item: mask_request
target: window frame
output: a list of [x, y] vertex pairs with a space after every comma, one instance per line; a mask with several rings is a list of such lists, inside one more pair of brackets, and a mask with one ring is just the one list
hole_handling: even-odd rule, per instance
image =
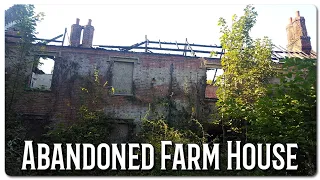
[[[133, 63], [133, 67], [132, 80], [132, 85], [131, 89], [132, 93], [128, 94], [126, 94], [112, 93], [113, 96], [132, 96], [136, 95], [134, 93], [134, 77], [136, 64], [140, 64], [140, 59], [137, 57], [131, 57], [115, 56], [109, 56], [109, 58], [107, 62], [120, 62], [129, 63]], [[111, 83], [111, 87], [114, 88], [113, 85], [113, 81], [114, 75], [113, 70], [114, 70], [112, 66], [112, 74]]]
[[[204, 99], [207, 101], [212, 101], [214, 102], [218, 101], [218, 100], [217, 96], [216, 98], [210, 98], [206, 96], [206, 92], [207, 86], [214, 86], [214, 84], [218, 76], [217, 75], [218, 70], [223, 68], [219, 67], [207, 67], [206, 69], [206, 84], [205, 82], [206, 86], [205, 85], [206, 89], [205, 87]], [[215, 70], [216, 71], [213, 77], [212, 82], [213, 83], [209, 84], [207, 82], [209, 80], [207, 76], [207, 72], [211, 70]], [[216, 95], [216, 92], [215, 93]]]
[[[55, 54], [57, 53], [37, 53], [33, 55], [34, 60], [37, 58], [39, 58], [43, 57], [52, 59], [54, 62], [54, 64], [52, 74], [50, 86], [51, 87], [47, 89], [35, 88], [31, 87], [32, 80], [33, 74], [34, 64], [33, 64], [31, 68], [31, 72], [28, 79], [27, 85], [25, 89], [26, 91], [30, 91], [47, 92], [51, 92], [53, 89], [53, 80], [54, 74], [56, 63], [56, 58], [59, 57]], [[34, 63], [34, 61], [32, 62]]]

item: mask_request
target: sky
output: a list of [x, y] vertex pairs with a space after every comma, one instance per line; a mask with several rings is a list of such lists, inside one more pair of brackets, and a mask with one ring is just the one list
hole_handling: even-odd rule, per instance
[[[220, 33], [217, 24], [219, 18], [222, 17], [230, 21], [233, 14], [242, 15], [245, 5], [204, 5], [200, 4], [196, 5], [45, 5], [35, 4], [36, 12], [44, 12], [46, 15], [43, 21], [38, 24], [37, 31], [39, 32], [38, 37], [45, 38], [52, 38], [63, 33], [66, 27], [70, 36], [71, 25], [75, 23], [76, 18], [80, 18], [80, 25], [87, 25], [88, 19], [92, 19], [92, 24], [95, 28], [93, 43], [95, 45], [131, 45], [139, 42], [144, 41], [146, 34], [149, 40], [173, 41], [184, 42], [187, 37], [189, 43], [206, 44], [219, 44]], [[308, 34], [311, 37], [312, 47], [316, 48], [316, 7], [313, 5], [254, 5], [258, 13], [257, 22], [252, 31], [252, 37], [257, 38], [267, 36], [272, 39], [274, 44], [286, 47], [287, 43], [286, 27], [289, 17], [295, 17], [295, 12], [299, 10], [301, 16], [305, 16]]]
[[[64, 33], [64, 29], [67, 28], [67, 36], [65, 40], [65, 45], [68, 45], [70, 33], [71, 25], [76, 22], [76, 18], [80, 18], [80, 25], [87, 25], [88, 19], [92, 19], [92, 24], [95, 28], [93, 41], [93, 45], [116, 45], [129, 46], [144, 41], [147, 34], [148, 40], [172, 42], [180, 42], [184, 43], [187, 37], [189, 43], [213, 45], [219, 45], [219, 39], [220, 35], [217, 23], [219, 18], [223, 16], [229, 23], [233, 14], [241, 16], [246, 5], [183, 4], [144, 4], [140, 5], [136, 4], [111, 4], [107, 5], [95, 4], [90, 5], [86, 4], [35, 4], [35, 8], [36, 12], [45, 12], [44, 20], [38, 24], [37, 29], [39, 38], [50, 39]], [[253, 5], [258, 13], [257, 22], [253, 28], [251, 34], [252, 38], [260, 38], [267, 36], [272, 39], [273, 44], [286, 47], [287, 43], [286, 27], [290, 17], [295, 17], [295, 12], [300, 10], [300, 15], [305, 17], [308, 34], [311, 38], [312, 49], [316, 50], [317, 10], [314, 5], [262, 5]], [[51, 72], [52, 67], [47, 66], [44, 71]], [[6, 9], [12, 5], [9, 3], [6, 7]]]

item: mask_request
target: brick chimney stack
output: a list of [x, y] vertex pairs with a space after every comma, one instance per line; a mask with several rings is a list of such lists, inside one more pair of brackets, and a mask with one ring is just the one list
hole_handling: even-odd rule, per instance
[[307, 54], [310, 54], [312, 48], [311, 45], [310, 38], [307, 34], [307, 30], [306, 28], [305, 21], [304, 17], [300, 16], [300, 12], [298, 11], [296, 11], [296, 16], [294, 19], [291, 17], [290, 16], [289, 23], [286, 28], [287, 34], [288, 43], [287, 48], [290, 51], [296, 51], [301, 52], [301, 51]]
[[78, 47], [80, 44], [81, 32], [83, 27], [80, 25], [79, 24], [80, 19], [78, 17], [76, 20], [76, 24], [73, 24], [71, 27], [70, 42], [71, 44], [70, 45], [74, 47]]
[[93, 38], [94, 31], [94, 27], [91, 24], [92, 20], [90, 18], [88, 22], [88, 23], [84, 28], [82, 42], [82, 47], [89, 48], [93, 47], [92, 46]]

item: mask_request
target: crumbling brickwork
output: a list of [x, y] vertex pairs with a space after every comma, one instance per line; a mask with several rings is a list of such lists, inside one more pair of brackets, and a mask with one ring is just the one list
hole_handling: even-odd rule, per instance
[[[131, 80], [125, 78], [132, 78], [132, 82], [125, 85], [131, 86], [131, 93], [117, 94], [112, 94], [106, 98], [103, 107], [105, 113], [110, 114], [117, 119], [123, 119], [132, 121], [138, 124], [148, 111], [151, 104], [160, 99], [166, 98], [170, 98], [177, 103], [177, 108], [183, 109], [192, 106], [196, 111], [199, 116], [203, 114], [204, 99], [204, 95], [206, 83], [206, 68], [204, 64], [205, 59], [193, 57], [174, 55], [142, 53], [126, 52], [97, 49], [61, 46], [40, 46], [41, 54], [49, 54], [54, 56], [55, 63], [52, 80], [51, 91], [42, 92], [35, 90], [31, 91], [27, 89], [14, 108], [21, 114], [44, 114], [49, 116], [51, 121], [58, 122], [75, 120], [77, 111], [81, 103], [80, 93], [81, 95], [82, 79], [78, 77], [92, 77], [96, 69], [99, 73], [99, 78], [102, 83], [107, 82], [106, 89], [112, 87], [115, 79], [125, 79], [128, 83]], [[131, 77], [129, 77], [127, 73], [115, 72], [114, 65], [117, 62], [123, 62], [132, 63], [133, 69]], [[13, 45], [6, 44], [6, 49], [14, 48]], [[8, 57], [12, 56], [15, 51], [9, 51]], [[32, 56], [38, 54], [35, 51]], [[124, 77], [113, 77], [116, 76], [126, 76]], [[29, 68], [30, 74], [33, 72]], [[169, 113], [164, 111], [163, 114]]]

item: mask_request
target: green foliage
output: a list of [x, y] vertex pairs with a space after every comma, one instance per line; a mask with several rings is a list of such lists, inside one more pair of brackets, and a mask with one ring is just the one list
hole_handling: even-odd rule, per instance
[[104, 106], [108, 101], [108, 96], [114, 92], [112, 87], [108, 86], [108, 81], [102, 81], [101, 76], [100, 78], [99, 70], [95, 67], [93, 72], [92, 75], [91, 75], [84, 77], [79, 77], [81, 81], [82, 84], [80, 88], [81, 91], [80, 96], [81, 104], [88, 108], [91, 111], [102, 110]]
[[213, 81], [214, 80], [207, 80], [206, 83], [207, 85], [211, 85]]
[[187, 130], [180, 130], [169, 126], [166, 122], [167, 121], [162, 119], [154, 120], [145, 120], [147, 119], [143, 120], [142, 129], [139, 136], [143, 141], [144, 142], [152, 144], [155, 148], [157, 150], [155, 151], [159, 153], [160, 156], [160, 142], [166, 140], [171, 141], [174, 143], [194, 143], [201, 144], [203, 141], [202, 137], [200, 137], [195, 133], [191, 131]]
[[[171, 113], [167, 117], [158, 115], [155, 111], [156, 116], [149, 116], [149, 111], [143, 120], [137, 138], [130, 141], [153, 144], [155, 151], [155, 168], [150, 171], [102, 171], [96, 170], [88, 172], [58, 171], [52, 172], [34, 171], [35, 175], [43, 174], [48, 175], [148, 175], [264, 175], [313, 175], [316, 171], [316, 61], [311, 59], [286, 59], [279, 74], [280, 84], [270, 84], [269, 80], [275, 75], [274, 69], [270, 60], [272, 46], [271, 41], [267, 38], [253, 40], [249, 35], [251, 29], [256, 22], [257, 13], [252, 6], [247, 6], [244, 11], [244, 15], [238, 18], [235, 14], [232, 18], [232, 24], [230, 28], [224, 19], [219, 20], [222, 35], [220, 39], [225, 52], [221, 61], [224, 74], [218, 78], [216, 83], [219, 87], [217, 94], [219, 99], [217, 104], [221, 118], [221, 123], [223, 130], [223, 142], [225, 142], [226, 126], [231, 127], [233, 131], [242, 133], [237, 135], [243, 138], [243, 133], [250, 142], [269, 143], [298, 143], [299, 148], [298, 157], [299, 170], [295, 172], [275, 171], [226, 171], [227, 157], [223, 148], [220, 157], [222, 171], [160, 171], [161, 141], [167, 140], [176, 143], [195, 143], [201, 147], [203, 143], [207, 144], [203, 124], [193, 117], [196, 108], [192, 104], [189, 110], [178, 110], [174, 102], [170, 97], [157, 104]], [[53, 142], [70, 143], [89, 142], [95, 144], [105, 143], [109, 142], [114, 123], [111, 117], [102, 112], [103, 106], [107, 101], [108, 95], [114, 93], [114, 89], [110, 88], [107, 81], [101, 82], [99, 71], [95, 69], [92, 76], [82, 78], [84, 84], [81, 88], [82, 105], [78, 108], [76, 121], [69, 124], [64, 123], [54, 124], [54, 128], [48, 132], [43, 140], [49, 144]], [[15, 99], [19, 98], [19, 88], [25, 79], [24, 75], [20, 75], [28, 63], [39, 63], [33, 59], [29, 62], [27, 56], [31, 46], [32, 38], [35, 34], [35, 26], [42, 15], [35, 15], [33, 5], [16, 5], [6, 11], [6, 22], [19, 20], [18, 28], [23, 40], [20, 44], [19, 56], [22, 61], [15, 65], [13, 76], [10, 80], [13, 84], [6, 84], [6, 124], [6, 173], [13, 175], [22, 175], [20, 169], [23, 150], [23, 142], [26, 138], [26, 130], [23, 126], [19, 117], [10, 109]], [[174, 154], [174, 148], [169, 148], [167, 153]], [[171, 168], [172, 164], [168, 163], [167, 169]], [[210, 80], [206, 82], [211, 84]]]
[[[24, 144], [24, 140], [28, 138], [26, 134], [26, 129], [20, 116], [16, 114], [13, 107], [24, 92], [28, 79], [28, 75], [30, 75], [29, 68], [35, 62], [34, 58], [30, 58], [30, 50], [32, 50], [32, 39], [36, 33], [36, 23], [42, 19], [44, 13], [35, 14], [33, 5], [14, 5], [5, 11], [5, 24], [15, 22], [13, 28], [18, 31], [17, 35], [21, 36], [21, 40], [17, 43], [17, 50], [13, 56], [14, 60], [6, 57], [6, 64], [10, 64], [10, 70], [6, 70], [5, 89], [5, 101], [6, 121], [5, 125], [6, 133], [5, 131], [6, 141], [6, 152], [5, 156], [6, 160], [6, 173], [10, 175], [23, 175], [20, 169], [21, 165]], [[10, 50], [6, 45], [6, 55]]]
[[7, 10], [5, 12], [5, 24], [7, 24], [13, 22], [17, 22], [14, 26], [14, 28], [18, 30], [18, 35], [22, 37], [22, 42], [29, 43], [33, 41], [31, 40], [35, 37], [36, 31], [36, 27], [37, 23], [43, 20], [44, 14], [42, 12], [38, 14], [35, 13], [34, 9], [34, 5], [28, 4], [30, 5], [24, 5], [20, 4], [18, 5], [14, 5]]
[[[164, 121], [168, 126], [180, 131], [187, 132], [195, 135], [192, 137], [198, 137], [196, 142], [203, 143], [206, 137], [208, 136], [203, 127], [203, 122], [195, 118], [195, 98], [188, 94], [186, 97], [189, 101], [188, 103], [188, 107], [179, 107], [173, 99], [169, 98], [160, 98], [154, 99], [153, 103], [150, 104], [146, 117], [144, 117], [144, 121], [148, 121], [149, 119], [153, 122], [155, 120], [159, 121], [160, 120]], [[162, 114], [166, 112], [168, 114]], [[191, 141], [196, 140], [195, 138]]]
[[[316, 171], [316, 60], [308, 59], [288, 58], [283, 61], [285, 62], [277, 71], [271, 60], [271, 50], [272, 46], [271, 42], [268, 38], [252, 40], [249, 35], [250, 30], [255, 23], [257, 14], [252, 6], [246, 6], [244, 15], [239, 18], [233, 16], [231, 29], [223, 18], [218, 21], [223, 34], [220, 39], [222, 45], [226, 52], [221, 61], [224, 72], [218, 79], [216, 85], [220, 86], [217, 92], [218, 100], [217, 104], [221, 118], [222, 129], [225, 131], [224, 126], [230, 126], [233, 131], [240, 134], [235, 134], [245, 142], [249, 141], [256, 143], [297, 143], [299, 147], [297, 157], [298, 171], [268, 171], [268, 175], [314, 175]], [[280, 82], [272, 84], [270, 80], [276, 78], [280, 78]], [[245, 172], [239, 174], [249, 174]]]
[[[10, 78], [6, 78], [6, 112], [10, 112], [13, 105], [25, 88], [30, 74], [29, 70], [30, 66], [34, 65], [39, 63], [39, 57], [33, 59], [30, 55], [34, 47], [32, 43], [36, 33], [36, 24], [42, 20], [44, 15], [43, 13], [35, 14], [33, 5], [14, 5], [5, 11], [5, 18], [6, 23], [16, 22], [13, 28], [17, 30], [18, 34], [16, 35], [21, 36], [21, 40], [17, 42], [17, 47], [18, 51], [15, 55], [14, 61], [6, 57], [6, 63], [10, 64], [11, 68], [8, 73]], [[8, 49], [6, 46], [6, 50]]]
[[244, 10], [244, 15], [239, 18], [235, 15], [232, 18], [232, 25], [230, 28], [224, 19], [220, 18], [218, 25], [221, 26], [220, 31], [222, 35], [220, 38], [221, 44], [226, 53], [222, 56], [221, 63], [224, 74], [218, 78], [216, 83], [219, 87], [217, 91], [218, 102], [217, 103], [221, 116], [225, 119], [224, 124], [227, 125], [231, 125], [235, 131], [244, 133], [244, 125], [247, 121], [246, 112], [252, 110], [252, 103], [256, 101], [259, 98], [265, 95], [266, 91], [266, 85], [269, 79], [273, 74], [272, 62], [270, 61], [272, 46], [270, 39], [266, 38], [253, 40], [249, 35], [251, 29], [256, 22], [257, 13], [252, 6], [248, 5]]
[[23, 124], [22, 123], [22, 119], [16, 114], [12, 113], [10, 114], [6, 114], [6, 129], [5, 136], [6, 144], [5, 153], [6, 161], [5, 170], [8, 175], [21, 175], [20, 167], [22, 163], [23, 152], [24, 142], [26, 135], [26, 129], [25, 129]]
[[[160, 171], [161, 153], [161, 141], [172, 141], [173, 145], [176, 143], [180, 143], [184, 144], [193, 143], [197, 144], [201, 147], [204, 142], [204, 132], [201, 124], [197, 121], [193, 119], [189, 121], [191, 121], [198, 125], [201, 129], [197, 131], [189, 129], [182, 129], [177, 127], [173, 127], [169, 125], [166, 119], [147, 119], [150, 109], [144, 118], [143, 118], [140, 132], [138, 133], [138, 137], [137, 141], [144, 143], [148, 143], [152, 144], [155, 150], [155, 165], [153, 169], [149, 172], [143, 172], [133, 173], [133, 175], [140, 175], [138, 176], [145, 175], [192, 175], [192, 173], [186, 173], [178, 171], [171, 171], [172, 166], [172, 162], [168, 162], [166, 165], [169, 171]], [[174, 154], [174, 147], [167, 147], [167, 154]], [[125, 175], [132, 174], [131, 172], [121, 172], [121, 175]], [[200, 136], [197, 134], [201, 134]]]
[[279, 75], [280, 80], [280, 84], [273, 84], [269, 86], [267, 95], [259, 99], [254, 105], [254, 110], [247, 115], [251, 116], [249, 135], [253, 141], [275, 143], [297, 143], [299, 147], [298, 159], [299, 165], [298, 174], [313, 175], [316, 171], [316, 98], [316, 60], [312, 59], [286, 59], [283, 68], [284, 72]]
[[93, 144], [107, 143], [110, 138], [110, 133], [113, 128], [111, 118], [102, 112], [96, 111], [89, 111], [87, 107], [82, 106], [78, 112], [77, 121], [73, 123], [69, 126], [64, 123], [59, 124], [54, 128], [46, 134], [49, 143], [53, 142], [70, 143], [89, 142]]

